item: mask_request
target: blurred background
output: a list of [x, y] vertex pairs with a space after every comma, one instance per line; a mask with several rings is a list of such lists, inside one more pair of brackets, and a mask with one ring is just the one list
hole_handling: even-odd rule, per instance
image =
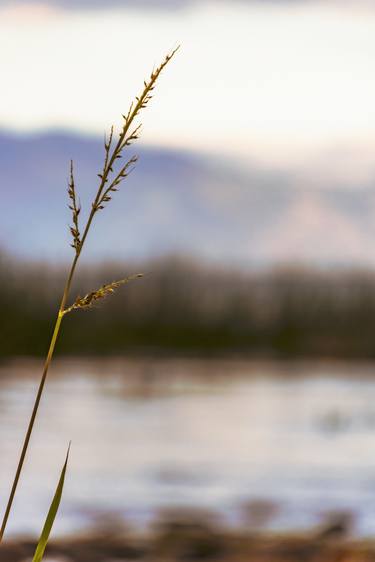
[[146, 532], [162, 522], [198, 517], [216, 527], [257, 532], [323, 532], [364, 538], [375, 534], [375, 104], [375, 4], [370, 0], [38, 0], [0, 0], [0, 206], [0, 501], [4, 506], [32, 405], [67, 269], [71, 260], [67, 190], [70, 158], [74, 160], [83, 218], [87, 216], [102, 162], [104, 133], [117, 124], [154, 66], [179, 43], [182, 47], [161, 78], [151, 103], [142, 116], [142, 138], [128, 153], [141, 156], [136, 168], [106, 210], [98, 215], [82, 255], [72, 297], [139, 270], [147, 274], [92, 310], [70, 314], [64, 324], [9, 528], [9, 537], [40, 531], [68, 440], [73, 441], [69, 476], [55, 533], [61, 536], [104, 526]]

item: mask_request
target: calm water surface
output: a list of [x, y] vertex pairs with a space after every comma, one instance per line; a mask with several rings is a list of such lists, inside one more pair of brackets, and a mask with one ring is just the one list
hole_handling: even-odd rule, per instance
[[[138, 526], [147, 525], [159, 510], [168, 506], [200, 507], [217, 512], [230, 524], [241, 524], [248, 505], [253, 501], [264, 501], [276, 506], [268, 526], [279, 529], [310, 527], [319, 523], [323, 515], [331, 511], [351, 511], [355, 516], [356, 533], [366, 535], [375, 533], [375, 365], [322, 363], [291, 364], [237, 361], [165, 360], [113, 360], [63, 360], [55, 362], [51, 370], [10, 526], [9, 532], [35, 532], [40, 530], [59, 474], [69, 439], [73, 444], [64, 498], [56, 529], [57, 533], [72, 532], [113, 514]], [[0, 501], [4, 505], [32, 404], [41, 367], [39, 362], [21, 360], [0, 365]]]

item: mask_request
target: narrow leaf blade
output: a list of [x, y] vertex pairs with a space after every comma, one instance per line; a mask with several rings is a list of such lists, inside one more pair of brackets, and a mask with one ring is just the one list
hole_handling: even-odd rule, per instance
[[44, 553], [50, 534], [60, 503], [62, 495], [64, 484], [66, 471], [69, 457], [70, 445], [69, 445], [64, 465], [63, 466], [58, 484], [51, 504], [45, 522], [34, 556], [32, 562], [39, 562], [42, 560]]

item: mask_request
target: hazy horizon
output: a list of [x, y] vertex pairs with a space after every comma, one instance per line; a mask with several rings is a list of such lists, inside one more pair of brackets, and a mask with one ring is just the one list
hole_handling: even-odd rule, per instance
[[0, 2], [0, 65], [3, 81], [0, 115], [3, 219], [0, 228], [0, 244], [14, 254], [51, 260], [69, 257], [67, 239], [66, 179], [69, 160], [73, 157], [77, 173], [77, 187], [87, 210], [102, 155], [101, 140], [112, 123], [120, 124], [121, 116], [154, 65], [178, 43], [182, 47], [158, 83], [153, 101], [142, 117], [142, 137], [133, 152], [144, 155], [127, 185], [113, 202], [112, 217], [102, 216], [87, 258], [146, 256], [177, 253], [248, 267], [255, 264], [295, 262], [310, 265], [337, 265], [371, 267], [375, 265], [374, 240], [375, 128], [375, 76], [372, 62], [375, 56], [375, 10], [372, 2], [302, 0], [298, 1], [203, 1], [112, 2], [53, 0], [48, 1]]

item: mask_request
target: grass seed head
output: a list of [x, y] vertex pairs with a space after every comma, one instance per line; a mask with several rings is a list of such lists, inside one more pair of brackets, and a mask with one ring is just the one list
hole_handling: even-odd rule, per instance
[[72, 212], [72, 218], [73, 224], [70, 228], [71, 236], [72, 234], [73, 241], [71, 245], [75, 250], [78, 255], [81, 247], [81, 240], [79, 228], [79, 216], [81, 209], [80, 203], [77, 199], [73, 171], [73, 161], [71, 161], [70, 168], [70, 175], [68, 183], [68, 194], [70, 201], [69, 208]]
[[113, 294], [117, 288], [135, 279], [143, 277], [143, 274], [139, 273], [128, 276], [123, 279], [106, 284], [102, 286], [98, 289], [89, 293], [87, 293], [84, 297], [78, 296], [74, 302], [71, 306], [64, 310], [64, 314], [72, 311], [78, 309], [84, 309], [91, 308], [96, 301], [103, 299], [109, 295]]

